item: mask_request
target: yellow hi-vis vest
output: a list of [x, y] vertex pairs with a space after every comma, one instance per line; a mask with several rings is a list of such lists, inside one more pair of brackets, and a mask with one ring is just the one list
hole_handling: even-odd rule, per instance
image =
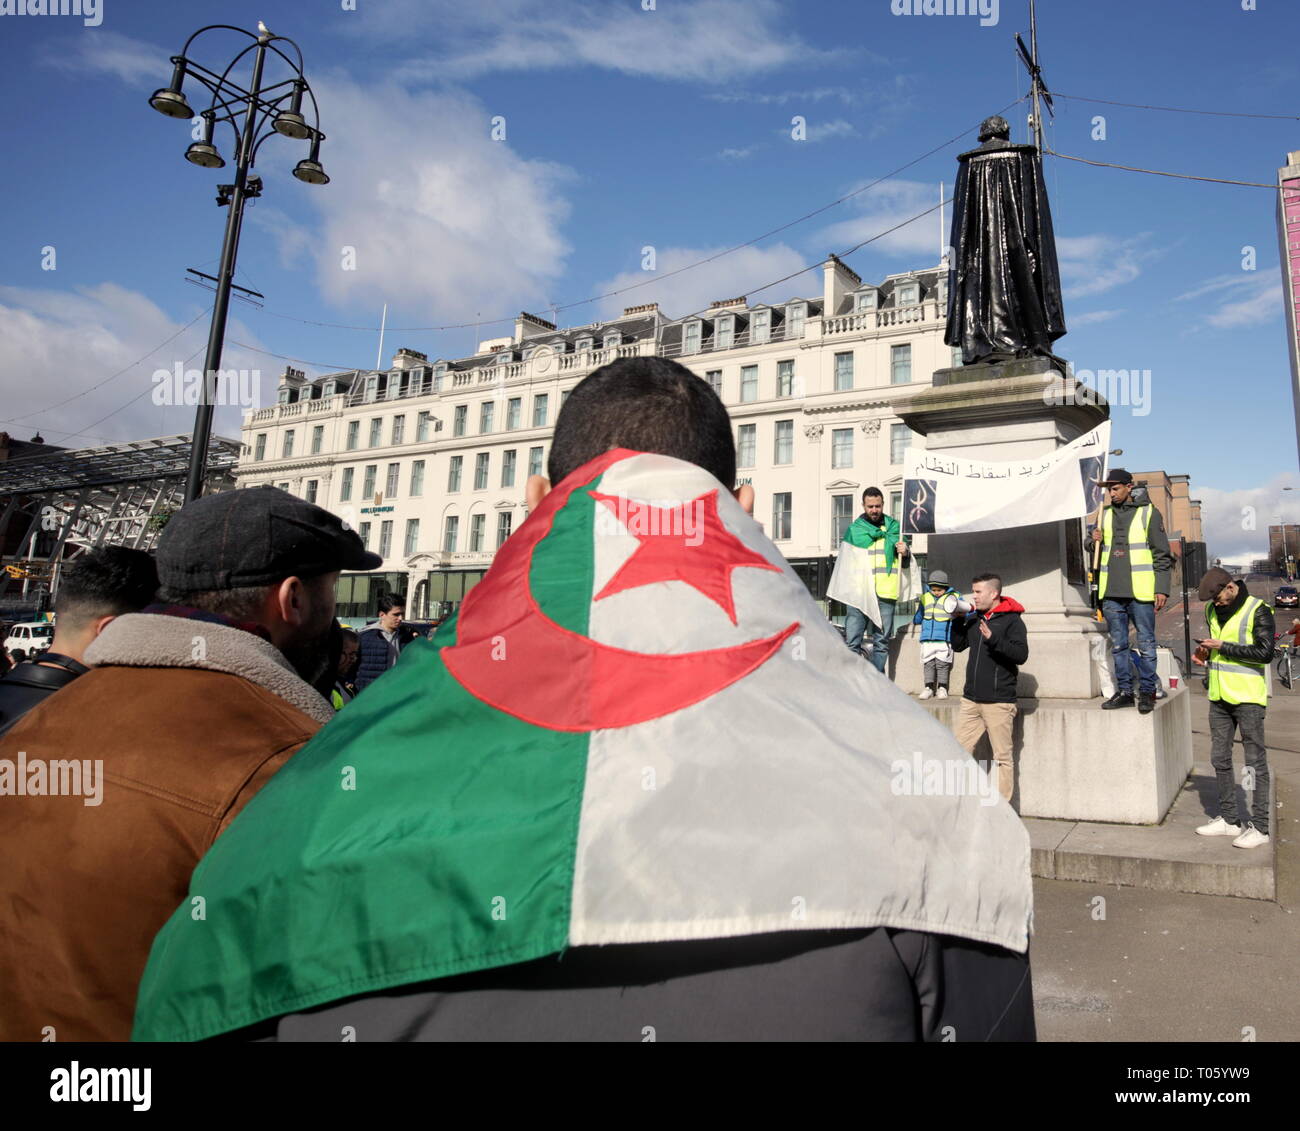
[[951, 621], [951, 615], [944, 607], [944, 602], [949, 594], [941, 594], [937, 599], [927, 588], [922, 598], [923, 612], [923, 619], [930, 619], [937, 623], [947, 623]]
[[[1130, 522], [1128, 533], [1128, 554], [1130, 562], [1131, 580], [1134, 599], [1146, 602], [1155, 602], [1155, 570], [1153, 556], [1148, 539], [1152, 505], [1148, 504], [1136, 509]], [[1103, 550], [1099, 572], [1098, 599], [1105, 599], [1108, 577], [1108, 564], [1111, 552], [1113, 507], [1106, 507], [1102, 518]]]
[[[1267, 706], [1267, 665], [1236, 658], [1223, 657], [1220, 652], [1214, 651], [1209, 662], [1209, 698], [1230, 704], [1252, 703]], [[1248, 597], [1241, 609], [1224, 624], [1219, 624], [1217, 606], [1212, 602], [1206, 605], [1205, 614], [1210, 637], [1228, 643], [1246, 645], [1256, 643], [1253, 636], [1253, 621], [1255, 613], [1263, 603], [1259, 598]]]
[[877, 598], [897, 600], [899, 593], [900, 562], [896, 552], [895, 557], [895, 567], [892, 571], [886, 568], [885, 537], [882, 536], [871, 544], [868, 550], [868, 559]]

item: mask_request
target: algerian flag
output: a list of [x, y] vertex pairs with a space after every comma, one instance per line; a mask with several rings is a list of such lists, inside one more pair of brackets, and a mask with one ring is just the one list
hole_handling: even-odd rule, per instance
[[[842, 541], [827, 589], [828, 597], [861, 610], [874, 625], [882, 624], [872, 571], [872, 561], [869, 549]], [[918, 596], [922, 591], [920, 573], [913, 554], [909, 552], [904, 563], [896, 555], [894, 567], [901, 570], [897, 603], [901, 604]]]
[[721, 485], [700, 468], [668, 457], [614, 450], [577, 470], [553, 490], [500, 550], [490, 571], [432, 642], [415, 641], [392, 670], [343, 710], [261, 790], [195, 869], [188, 898], [157, 936], [140, 990], [134, 1037], [146, 1040], [199, 1039], [340, 998], [553, 955], [570, 946], [715, 938], [800, 929], [898, 927], [945, 933], [1025, 951], [1031, 912], [1028, 836], [1015, 813], [997, 795], [938, 788], [917, 778], [922, 759], [962, 767], [975, 765], [939, 723], [850, 653], [771, 542]]

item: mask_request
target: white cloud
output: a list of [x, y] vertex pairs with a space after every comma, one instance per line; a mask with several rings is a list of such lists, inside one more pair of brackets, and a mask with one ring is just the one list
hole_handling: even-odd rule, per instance
[[[819, 247], [838, 252], [902, 224], [897, 230], [874, 240], [871, 246], [874, 251], [919, 257], [917, 265], [938, 263], [941, 243], [947, 243], [949, 221], [944, 222], [941, 241], [941, 224], [937, 208], [939, 197], [939, 184], [896, 179], [881, 182], [842, 206], [856, 211], [857, 215], [829, 226], [817, 233], [813, 242]], [[919, 215], [931, 208], [937, 209], [926, 215]], [[903, 223], [913, 216], [919, 217], [909, 223]]]
[[[146, 296], [110, 282], [71, 291], [0, 287], [0, 429], [25, 439], [39, 430], [48, 442], [73, 447], [96, 446], [102, 439], [119, 440], [190, 432], [195, 408], [186, 405], [160, 406], [153, 402], [155, 370], [202, 369], [209, 317], [197, 307], [184, 319], [172, 319]], [[232, 318], [221, 368], [257, 371], [260, 404], [272, 403], [280, 364], [229, 344], [229, 337], [255, 342], [248, 329]], [[215, 411], [215, 433], [238, 438], [242, 409], [223, 405]], [[197, 322], [159, 349], [197, 314]], [[123, 374], [97, 388], [91, 388], [123, 369]]]
[[[663, 277], [673, 271], [719, 252], [722, 248], [657, 248], [655, 272], [631, 271], [621, 273], [596, 286], [597, 294], [634, 286], [638, 288], [602, 301], [593, 317], [610, 317], [620, 314], [624, 307], [657, 301], [664, 315], [675, 319], [706, 308], [710, 302], [748, 294], [751, 302], [778, 301], [791, 296], [821, 294], [820, 276], [816, 270], [791, 279], [760, 295], [755, 288], [798, 270], [808, 262], [807, 258], [785, 244], [764, 248], [748, 247], [670, 278]], [[583, 317], [583, 307], [574, 310], [575, 321]]]
[[1204, 314], [1203, 322], [1192, 323], [1190, 328], [1193, 333], [1207, 326], [1217, 329], [1231, 329], [1270, 322], [1283, 313], [1283, 296], [1280, 269], [1274, 266], [1258, 272], [1239, 272], [1213, 277], [1175, 298], [1176, 302], [1191, 301], [1213, 296], [1218, 305]]
[[1112, 309], [1087, 312], [1072, 316], [1068, 319], [1068, 323], [1071, 328], [1077, 328], [1110, 320], [1125, 312], [1119, 309]]
[[[1202, 525], [1209, 557], [1241, 564], [1247, 568], [1253, 560], [1265, 557], [1268, 551], [1268, 526], [1280, 522], [1298, 522], [1300, 517], [1300, 481], [1293, 472], [1277, 476], [1264, 485], [1227, 491], [1211, 487], [1195, 488], [1194, 493], [1202, 502]], [[1294, 490], [1284, 491], [1283, 486], [1293, 486]]]
[[730, 147], [722, 149], [717, 155], [719, 159], [728, 160], [740, 160], [746, 158], [764, 146], [756, 144], [741, 148]]
[[[113, 31], [100, 28], [94, 34], [58, 38], [56, 50], [53, 45], [41, 56], [41, 61], [58, 69], [77, 74], [94, 73], [108, 74], [133, 87], [156, 89], [167, 86], [172, 74], [171, 56], [175, 50], [154, 46]], [[195, 100], [201, 91], [191, 90], [188, 95]]]
[[542, 9], [527, 0], [499, 0], [489, 5], [465, 5], [459, 0], [400, 0], [368, 15], [357, 25], [372, 36], [420, 40], [426, 29], [436, 33], [441, 50], [434, 55], [414, 56], [396, 68], [395, 77], [401, 81], [458, 80], [504, 71], [596, 67], [630, 75], [676, 81], [718, 82], [733, 81], [795, 64], [817, 66], [855, 54], [845, 49], [830, 51], [814, 49], [788, 29], [788, 10], [776, 0], [665, 0], [648, 12], [635, 3], [611, 4], [604, 0], [552, 0]]
[[1081, 237], [1058, 237], [1056, 242], [1064, 295], [1068, 299], [1103, 293], [1133, 281], [1140, 276], [1145, 263], [1164, 253], [1148, 246], [1147, 233], [1126, 239], [1104, 234], [1095, 234]]

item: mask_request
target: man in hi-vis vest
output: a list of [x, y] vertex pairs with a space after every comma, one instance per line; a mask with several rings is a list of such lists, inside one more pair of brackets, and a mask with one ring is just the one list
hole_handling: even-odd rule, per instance
[[868, 551], [872, 576], [880, 613], [880, 624], [873, 623], [863, 610], [852, 605], [846, 605], [846, 642], [850, 650], [860, 653], [863, 637], [869, 627], [872, 648], [870, 659], [879, 672], [885, 673], [890, 639], [893, 633], [895, 607], [900, 595], [900, 580], [910, 543], [902, 536], [897, 519], [884, 514], [883, 494], [879, 488], [869, 487], [863, 494], [864, 512], [845, 531], [843, 540], [851, 545]]
[[1118, 467], [1100, 484], [1108, 490], [1110, 504], [1104, 511], [1100, 526], [1093, 531], [1093, 540], [1103, 543], [1097, 591], [1111, 638], [1117, 691], [1101, 705], [1106, 710], [1134, 706], [1133, 669], [1130, 653], [1130, 626], [1136, 627], [1138, 640], [1137, 665], [1140, 684], [1137, 701], [1139, 712], [1150, 713], [1154, 707], [1156, 684], [1155, 614], [1165, 606], [1169, 591], [1173, 559], [1160, 512], [1149, 502], [1140, 505], [1132, 499], [1134, 477], [1127, 471]]
[[[1218, 785], [1219, 816], [1195, 831], [1204, 836], [1232, 835], [1234, 847], [1251, 848], [1269, 844], [1270, 775], [1267, 761], [1264, 728], [1268, 691], [1268, 664], [1273, 659], [1275, 623], [1270, 606], [1249, 594], [1243, 580], [1233, 580], [1227, 572], [1217, 567], [1208, 571], [1200, 582], [1198, 596], [1204, 601], [1208, 635], [1200, 640], [1194, 658], [1208, 667], [1209, 722], [1212, 741], [1211, 759]], [[1238, 824], [1235, 780], [1233, 775], [1232, 750], [1234, 731], [1239, 728], [1244, 749], [1246, 769], [1242, 784], [1253, 793], [1251, 820], [1244, 827]]]

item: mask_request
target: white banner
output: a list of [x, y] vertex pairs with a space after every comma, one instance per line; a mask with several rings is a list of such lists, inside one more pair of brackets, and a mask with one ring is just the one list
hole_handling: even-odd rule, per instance
[[1104, 479], [1110, 438], [1110, 421], [1050, 454], [1006, 462], [987, 462], [909, 447], [904, 460], [904, 483], [901, 525], [905, 534], [929, 533], [948, 534], [1001, 529], [1083, 517], [1096, 512], [1104, 493], [1099, 482]]

